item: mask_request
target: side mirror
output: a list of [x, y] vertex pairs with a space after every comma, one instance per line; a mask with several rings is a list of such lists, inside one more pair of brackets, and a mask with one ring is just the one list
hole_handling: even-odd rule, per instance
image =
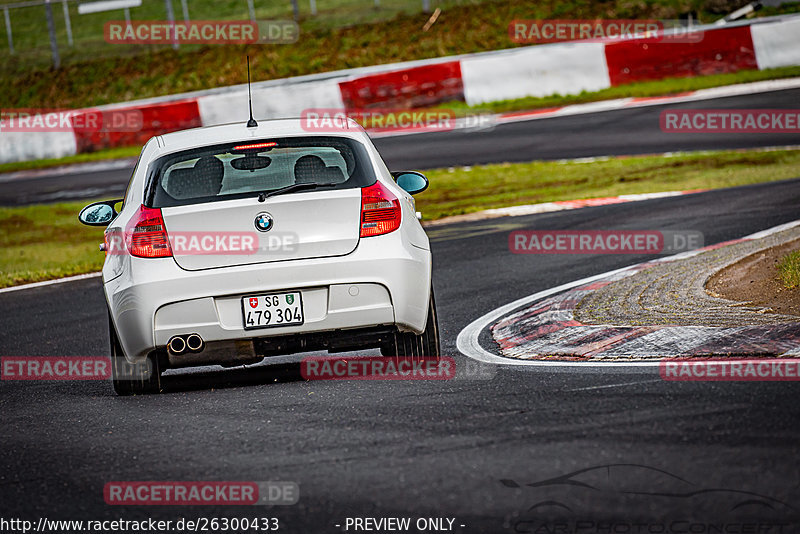
[[118, 203], [123, 199], [116, 200], [112, 200], [97, 202], [89, 205], [82, 209], [78, 217], [79, 221], [84, 224], [90, 226], [107, 226], [118, 214], [114, 207]]
[[397, 172], [392, 174], [396, 182], [399, 186], [410, 194], [414, 195], [423, 191], [428, 187], [429, 183], [428, 179], [421, 173], [414, 171], [405, 171], [403, 172]]

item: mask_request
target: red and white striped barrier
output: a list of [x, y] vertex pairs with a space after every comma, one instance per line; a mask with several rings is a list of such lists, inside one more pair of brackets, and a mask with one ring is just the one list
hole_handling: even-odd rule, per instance
[[[338, 82], [329, 80], [292, 84], [277, 85], [258, 88], [254, 87], [252, 93], [253, 114], [258, 118], [299, 117], [305, 108], [327, 108], [342, 109], [344, 105]], [[235, 91], [198, 97], [199, 119], [204, 126], [247, 121], [249, 116], [247, 104], [247, 88], [244, 86]]]
[[755, 54], [759, 69], [771, 68], [800, 65], [800, 17], [789, 20], [775, 23], [754, 25], [750, 26], [753, 45]]
[[609, 87], [609, 76], [605, 60], [603, 43], [556, 43], [551, 44], [512, 49], [502, 54], [476, 55], [461, 60], [466, 104], [472, 105], [501, 100], [515, 99], [530, 96], [548, 96], [554, 94], [575, 94], [585, 91], [596, 91]]
[[[747, 69], [763, 69], [800, 64], [800, 16], [731, 27], [703, 27], [703, 38], [697, 42], [666, 42], [656, 37], [606, 41], [556, 43], [416, 62], [402, 65], [388, 65], [254, 85], [253, 90], [254, 115], [258, 118], [298, 117], [308, 108], [338, 109], [403, 108], [428, 106], [449, 101], [463, 101], [470, 105], [529, 96], [565, 95], [598, 90], [631, 82], [724, 73]], [[179, 95], [99, 108], [141, 113], [142, 129], [136, 132], [0, 132], [0, 163], [59, 157], [113, 147], [143, 144], [150, 136], [182, 129], [247, 120], [246, 85], [207, 91], [183, 97]]]

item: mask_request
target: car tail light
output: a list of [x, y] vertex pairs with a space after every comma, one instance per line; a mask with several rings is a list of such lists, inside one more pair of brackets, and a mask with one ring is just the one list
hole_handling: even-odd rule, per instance
[[367, 237], [380, 235], [392, 232], [400, 226], [401, 218], [401, 209], [399, 199], [378, 181], [371, 186], [362, 188], [362, 200], [360, 224], [360, 237]]
[[160, 208], [149, 208], [141, 205], [126, 229], [126, 240], [127, 248], [133, 256], [148, 258], [155, 258], [172, 256], [169, 240]]

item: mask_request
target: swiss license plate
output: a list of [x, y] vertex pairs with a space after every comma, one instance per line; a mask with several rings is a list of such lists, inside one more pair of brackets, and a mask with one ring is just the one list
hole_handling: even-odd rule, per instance
[[267, 294], [242, 297], [242, 304], [244, 324], [244, 329], [251, 329], [295, 325], [301, 325], [304, 321], [301, 292], [294, 292]]

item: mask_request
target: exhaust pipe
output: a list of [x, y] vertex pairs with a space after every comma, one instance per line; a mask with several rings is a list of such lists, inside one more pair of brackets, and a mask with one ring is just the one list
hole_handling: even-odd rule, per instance
[[168, 350], [173, 354], [177, 355], [182, 353], [187, 349], [187, 344], [185, 340], [180, 336], [173, 336], [169, 341], [167, 345]]
[[204, 348], [204, 342], [202, 338], [197, 334], [194, 333], [187, 336], [185, 341], [185, 345], [188, 350], [192, 352], [201, 352]]

